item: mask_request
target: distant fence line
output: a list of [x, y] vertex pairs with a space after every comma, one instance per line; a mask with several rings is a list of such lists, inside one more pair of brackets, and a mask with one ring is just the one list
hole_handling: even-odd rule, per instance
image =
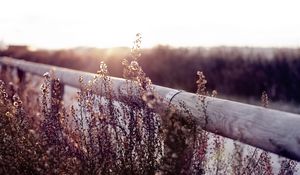
[[[205, 103], [207, 103], [207, 107], [205, 113], [206, 119], [203, 118], [204, 111], [199, 108], [199, 95], [156, 85], [153, 85], [154, 89], [160, 96], [164, 98], [166, 103], [170, 103], [179, 107], [180, 103], [184, 102], [191, 113], [201, 127], [207, 131], [242, 142], [267, 151], [295, 160], [300, 161], [300, 115], [265, 108], [241, 103], [232, 101], [209, 97], [205, 97]], [[79, 77], [83, 77], [83, 80], [86, 82], [93, 79], [96, 74], [64, 68], [25, 61], [7, 57], [0, 57], [0, 64], [2, 68], [7, 67], [11, 67], [17, 69], [20, 75], [20, 72], [29, 73], [41, 76], [50, 71], [54, 71], [56, 77], [59, 78], [62, 83], [78, 88], [80, 87]], [[117, 96], [122, 87], [127, 83], [125, 79], [110, 77], [113, 85], [113, 91]]]

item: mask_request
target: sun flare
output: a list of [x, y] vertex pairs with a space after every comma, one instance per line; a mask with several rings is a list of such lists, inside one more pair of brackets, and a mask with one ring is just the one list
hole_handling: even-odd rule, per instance
[[104, 47], [127, 46], [131, 44], [132, 38], [137, 32], [141, 32], [144, 36], [143, 41], [143, 47], [149, 47], [159, 44], [166, 44], [176, 46], [197, 46], [201, 45], [205, 46], [226, 45], [249, 46], [300, 46], [300, 23], [298, 19], [300, 12], [297, 8], [300, 4], [297, 0], [262, 1], [256, 0], [244, 2], [236, 0], [222, 1], [198, 1], [194, 0], [182, 1], [138, 1], [134, 0], [126, 1], [99, 1], [93, 0], [85, 1], [81, 0], [75, 1], [42, 1], [34, 0], [22, 1], [12, 0], [1, 3], [2, 8], [0, 12], [0, 39], [8, 43], [25, 44], [33, 45], [37, 47], [58, 48], [82, 46]]

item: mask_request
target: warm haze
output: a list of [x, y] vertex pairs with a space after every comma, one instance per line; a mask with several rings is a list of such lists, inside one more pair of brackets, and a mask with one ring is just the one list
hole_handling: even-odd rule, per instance
[[296, 0], [255, 0], [247, 1], [231, 0], [225, 1], [209, 0], [161, 1], [157, 0], [147, 1], [139, 1], [135, 0], [123, 1], [111, 0], [113, 1], [79, 0], [74, 1], [68, 0], [51, 0], [46, 1], [34, 0], [21, 1], [15, 0], [1, 1], [0, 22], [0, 39], [9, 44], [21, 44], [32, 45], [36, 47], [55, 48], [61, 48], [81, 46], [103, 47], [126, 46], [131, 46], [132, 39], [138, 31], [143, 34], [142, 47], [149, 47], [159, 44], [166, 44], [174, 46], [214, 46], [219, 45], [242, 46], [285, 47], [300, 47], [300, 22], [299, 18], [300, 14], [299, 8], [300, 2]]

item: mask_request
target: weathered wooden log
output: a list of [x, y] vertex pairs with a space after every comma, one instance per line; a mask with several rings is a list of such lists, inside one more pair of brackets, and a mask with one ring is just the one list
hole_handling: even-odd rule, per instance
[[[210, 132], [239, 141], [288, 158], [300, 161], [300, 115], [284, 112], [246, 104], [210, 97], [204, 97], [204, 106], [199, 100], [199, 95], [180, 91], [165, 87], [153, 85], [154, 89], [161, 97], [165, 98], [165, 101], [179, 107], [183, 101], [201, 127]], [[84, 82], [94, 79], [95, 74], [79, 71], [47, 65], [18, 60], [6, 57], [2, 57], [0, 60], [0, 64], [15, 67], [26, 72], [42, 76], [45, 72], [54, 71], [56, 76], [59, 80], [67, 85], [80, 88], [79, 77], [83, 77]], [[119, 78], [111, 77], [114, 93], [118, 94], [123, 87], [126, 86], [126, 80]]]

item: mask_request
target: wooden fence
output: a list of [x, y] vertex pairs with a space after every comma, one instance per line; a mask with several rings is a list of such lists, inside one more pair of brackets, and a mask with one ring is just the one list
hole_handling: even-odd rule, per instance
[[[279, 111], [232, 101], [209, 97], [205, 97], [205, 102], [207, 106], [205, 111], [199, 109], [199, 95], [156, 85], [153, 85], [154, 89], [160, 96], [164, 98], [166, 103], [170, 103], [178, 107], [181, 102], [184, 102], [200, 126], [207, 131], [242, 142], [267, 151], [295, 160], [300, 161], [300, 115]], [[54, 71], [57, 78], [59, 78], [62, 83], [78, 88], [80, 87], [79, 78], [81, 75], [85, 81], [93, 80], [95, 74], [69, 69], [19, 60], [7, 57], [0, 57], [0, 64], [2, 68], [7, 67], [16, 68], [21, 76], [23, 72], [43, 76], [45, 72]], [[110, 77], [113, 84], [113, 92], [118, 95], [120, 89], [126, 84], [126, 80], [120, 78]], [[204, 118], [204, 112], [206, 117]]]

